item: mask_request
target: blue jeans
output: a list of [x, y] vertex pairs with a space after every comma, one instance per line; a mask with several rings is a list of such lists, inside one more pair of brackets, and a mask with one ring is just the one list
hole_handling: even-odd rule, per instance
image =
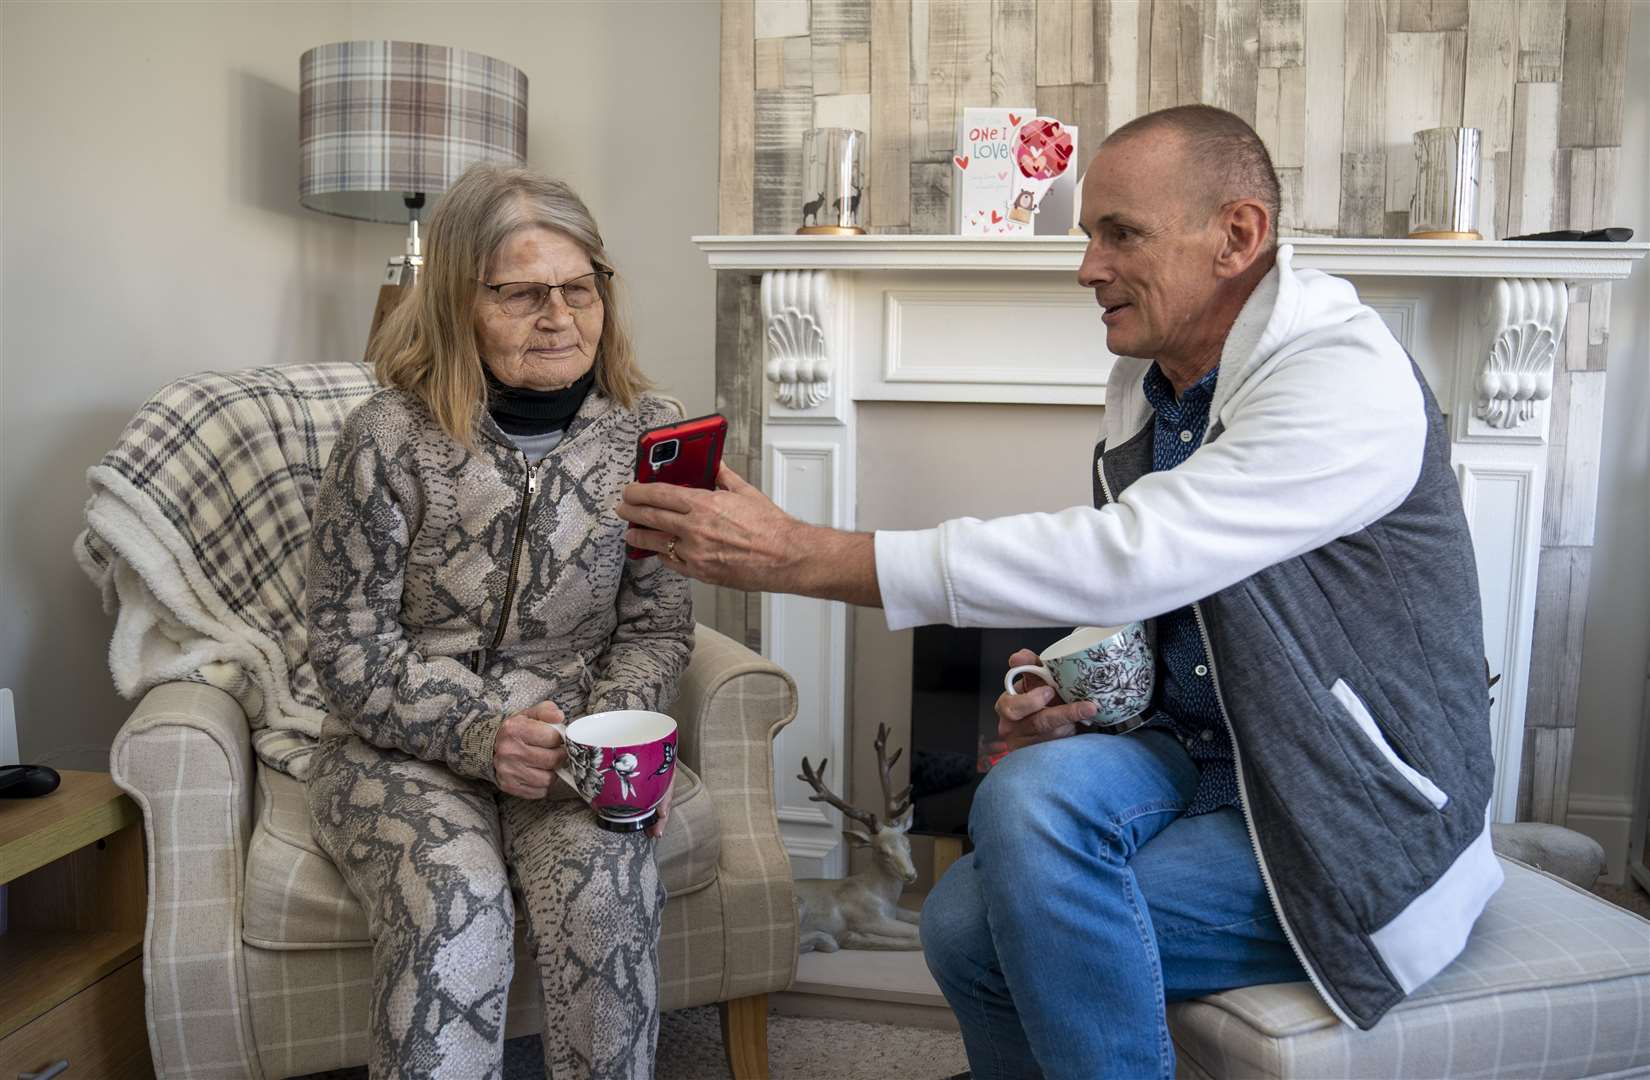
[[955, 864], [930, 894], [921, 917], [925, 960], [959, 1019], [974, 1080], [1021, 1077], [1173, 1079], [1175, 1059], [1166, 1021], [1166, 1002], [1253, 984], [1298, 981], [1305, 977], [1274, 916], [1239, 811], [1230, 808], [1186, 819], [1180, 815], [1195, 791], [1198, 770], [1179, 743], [1164, 731], [1143, 731], [1127, 735], [1083, 734], [1014, 751], [995, 765], [975, 795], [969, 826], [975, 850]]

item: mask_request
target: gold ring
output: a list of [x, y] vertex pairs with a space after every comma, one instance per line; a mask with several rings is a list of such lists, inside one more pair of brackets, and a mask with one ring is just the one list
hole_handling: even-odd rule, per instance
[[679, 538], [672, 536], [667, 546], [666, 553], [667, 560], [676, 561], [676, 548]]

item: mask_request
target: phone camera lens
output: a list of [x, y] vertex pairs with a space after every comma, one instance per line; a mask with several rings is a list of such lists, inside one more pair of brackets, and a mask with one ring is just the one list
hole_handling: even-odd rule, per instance
[[652, 467], [657, 468], [675, 460], [679, 453], [680, 445], [679, 440], [671, 439], [654, 445], [650, 449], [649, 460]]

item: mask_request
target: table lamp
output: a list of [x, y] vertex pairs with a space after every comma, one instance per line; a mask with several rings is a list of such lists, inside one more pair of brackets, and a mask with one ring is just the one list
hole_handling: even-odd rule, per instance
[[418, 227], [421, 216], [468, 166], [483, 159], [521, 165], [526, 159], [528, 79], [518, 68], [494, 58], [464, 49], [399, 41], [348, 41], [319, 46], [306, 51], [300, 59], [300, 202], [311, 209], [358, 220], [409, 224], [405, 254], [389, 258], [369, 332], [368, 347], [382, 322], [416, 280], [422, 260]]

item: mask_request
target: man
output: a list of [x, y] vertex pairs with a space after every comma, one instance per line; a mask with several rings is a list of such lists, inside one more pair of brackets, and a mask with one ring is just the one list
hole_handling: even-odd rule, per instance
[[999, 727], [1015, 746], [979, 787], [969, 825], [975, 851], [952, 867], [924, 907], [923, 938], [929, 964], [961, 1023], [974, 1076], [1173, 1076], [1164, 1001], [1305, 976], [1336, 1016], [1365, 1029], [1457, 955], [1502, 874], [1490, 848], [1487, 813], [1493, 778], [1477, 575], [1441, 416], [1416, 367], [1347, 282], [1292, 267], [1292, 250], [1275, 246], [1279, 185], [1262, 142], [1241, 118], [1201, 105], [1141, 116], [1107, 138], [1083, 181], [1081, 224], [1090, 239], [1078, 275], [1100, 304], [1113, 366], [1093, 472], [1096, 506], [863, 537], [795, 523], [729, 470], [716, 493], [632, 486], [621, 508], [633, 541], [705, 581], [883, 605], [892, 629], [933, 622], [972, 626], [1110, 624], [1155, 617], [1158, 685], [1151, 722], [1128, 736], [1083, 733], [1092, 705], [1060, 705], [1042, 685], [998, 699]]

